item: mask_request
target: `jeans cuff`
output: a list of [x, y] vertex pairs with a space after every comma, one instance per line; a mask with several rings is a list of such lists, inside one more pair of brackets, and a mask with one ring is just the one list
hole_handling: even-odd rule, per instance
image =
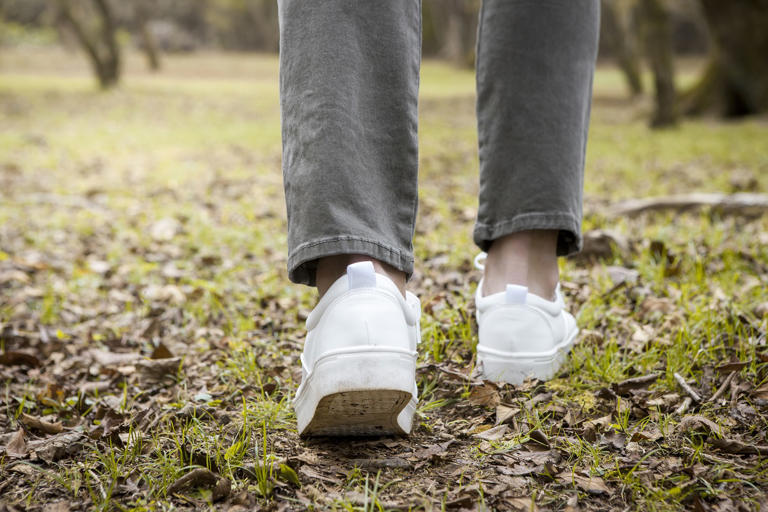
[[580, 251], [583, 243], [581, 232], [581, 223], [579, 218], [570, 213], [564, 212], [526, 213], [517, 215], [509, 219], [491, 224], [485, 224], [478, 221], [475, 225], [473, 236], [474, 241], [481, 250], [487, 251], [492, 241], [509, 234], [527, 230], [559, 230], [557, 245], [557, 256], [566, 256]]
[[288, 269], [289, 279], [294, 283], [316, 286], [316, 274], [317, 260], [324, 257], [343, 254], [362, 254], [388, 264], [405, 273], [408, 280], [413, 273], [414, 259], [412, 251], [405, 251], [378, 241], [354, 236], [338, 236], [306, 242], [289, 252]]

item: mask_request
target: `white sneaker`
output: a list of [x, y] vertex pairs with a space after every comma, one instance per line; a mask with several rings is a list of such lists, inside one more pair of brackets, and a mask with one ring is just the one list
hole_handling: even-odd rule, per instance
[[[549, 301], [529, 292], [526, 286], [507, 284], [506, 291], [486, 296], [482, 295], [483, 282], [481, 279], [476, 292], [476, 314], [479, 330], [479, 341], [477, 347], [477, 359], [485, 379], [519, 385], [528, 377], [547, 380], [553, 377], [565, 361], [578, 333], [578, 329], [574, 317], [564, 309], [564, 304], [559, 284], [555, 291], [554, 301]], [[482, 253], [475, 260], [476, 266], [482, 270], [484, 266], [479, 263]]]
[[405, 300], [396, 285], [388, 277], [375, 273], [372, 262], [361, 262], [347, 266], [347, 273], [332, 285], [309, 316], [306, 323], [308, 332], [302, 356], [302, 381], [294, 400], [299, 434], [304, 435], [377, 435], [410, 433], [417, 402], [417, 388], [415, 380], [417, 345], [419, 338], [420, 303], [417, 297], [408, 291]]

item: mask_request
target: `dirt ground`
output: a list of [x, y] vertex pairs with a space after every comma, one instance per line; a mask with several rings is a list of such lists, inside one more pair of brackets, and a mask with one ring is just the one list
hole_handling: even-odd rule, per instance
[[[151, 510], [682, 510], [713, 511], [766, 509], [768, 485], [768, 345], [768, 218], [764, 195], [768, 190], [768, 123], [764, 117], [737, 121], [689, 120], [674, 129], [654, 133], [646, 127], [648, 99], [627, 100], [617, 71], [602, 66], [597, 73], [585, 184], [585, 252], [561, 263], [562, 288], [582, 331], [568, 363], [553, 381], [512, 386], [480, 381], [473, 367], [476, 329], [472, 296], [480, 275], [471, 264], [476, 253], [470, 234], [476, 210], [477, 160], [472, 73], [431, 61], [423, 64], [420, 112], [420, 209], [415, 244], [417, 271], [408, 287], [422, 298], [423, 314], [418, 378], [420, 398], [413, 434], [408, 438], [299, 439], [291, 405], [300, 377], [303, 324], [316, 299], [310, 289], [289, 284], [285, 268], [285, 219], [280, 170], [280, 133], [276, 59], [270, 56], [203, 54], [168, 58], [158, 76], [145, 72], [138, 56], [130, 56], [123, 86], [109, 93], [96, 92], [85, 64], [75, 55], [32, 49], [3, 54], [0, 75], [0, 511]], [[620, 209], [628, 199], [692, 193], [752, 194], [726, 206], [658, 204], [642, 213]], [[689, 84], [698, 69], [693, 65], [679, 79]]]

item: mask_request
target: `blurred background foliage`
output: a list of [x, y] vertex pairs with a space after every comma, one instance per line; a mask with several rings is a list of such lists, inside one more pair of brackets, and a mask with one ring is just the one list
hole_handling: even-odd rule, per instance
[[[736, 117], [768, 111], [768, 0], [602, 0], [600, 60], [614, 62], [622, 71], [629, 96], [643, 94], [642, 72], [651, 72], [655, 104], [649, 122], [652, 127], [674, 126], [680, 116], [708, 114], [723, 117]], [[17, 45], [60, 45], [86, 54], [101, 87], [108, 88], [120, 83], [121, 55], [126, 47], [143, 50], [150, 70], [161, 71], [163, 53], [211, 51], [277, 52], [279, 48], [277, 1], [271, 0], [0, 0], [0, 48]], [[423, 57], [446, 59], [466, 68], [474, 65], [475, 38], [480, 0], [423, 0]], [[697, 57], [704, 62], [699, 80], [682, 90], [676, 85], [674, 68], [677, 57]]]

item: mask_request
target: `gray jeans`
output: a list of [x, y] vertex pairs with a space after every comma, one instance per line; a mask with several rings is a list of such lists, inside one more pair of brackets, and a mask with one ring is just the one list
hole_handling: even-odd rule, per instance
[[[280, 42], [280, 83], [283, 147], [283, 173], [288, 216], [289, 278], [296, 283], [314, 284], [317, 259], [336, 254], [367, 254], [411, 275], [414, 263], [412, 242], [417, 204], [417, 114], [421, 37], [420, 0], [279, 0]], [[599, 0], [484, 0], [481, 8], [477, 47], [477, 112], [479, 135], [480, 185], [478, 216], [472, 238], [485, 251], [496, 238], [522, 230], [542, 229], [559, 230], [558, 253], [564, 255], [580, 250], [583, 172], [599, 21]]]

